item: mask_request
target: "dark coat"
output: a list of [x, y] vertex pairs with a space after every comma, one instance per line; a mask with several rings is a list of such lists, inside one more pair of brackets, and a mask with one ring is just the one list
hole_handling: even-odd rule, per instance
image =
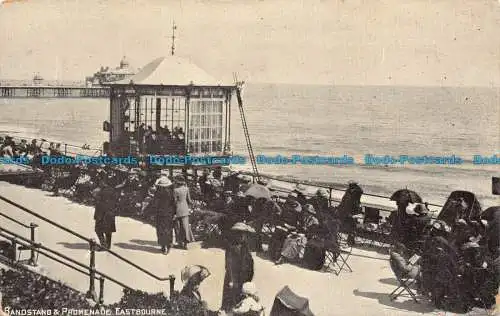
[[169, 246], [172, 244], [173, 240], [174, 214], [175, 216], [175, 203], [173, 195], [173, 191], [172, 187], [159, 187], [156, 193], [152, 202], [152, 207], [156, 213], [156, 230], [157, 234], [158, 244], [162, 246]]
[[[222, 309], [227, 310], [231, 309], [237, 304], [241, 294], [242, 286], [245, 282], [249, 282], [253, 280], [254, 272], [254, 262], [248, 246], [245, 242], [244, 244], [232, 244], [226, 249], [225, 256], [225, 271], [223, 294], [222, 305]], [[233, 283], [233, 287], [229, 288], [229, 283]]]
[[489, 227], [487, 231], [488, 247], [489, 250], [493, 258], [498, 258], [500, 255], [500, 212], [498, 211], [493, 214], [493, 215], [490, 221], [489, 222]]
[[106, 186], [100, 190], [97, 194], [94, 216], [95, 224], [95, 229], [96, 233], [103, 233], [116, 232], [115, 216], [116, 214], [116, 197], [114, 189], [112, 187]]
[[339, 218], [347, 218], [352, 216], [359, 212], [360, 208], [360, 201], [363, 191], [360, 187], [356, 185], [351, 185], [345, 193], [338, 207], [338, 214]]

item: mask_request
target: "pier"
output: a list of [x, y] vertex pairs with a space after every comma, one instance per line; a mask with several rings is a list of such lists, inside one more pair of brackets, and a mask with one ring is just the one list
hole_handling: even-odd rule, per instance
[[84, 86], [70, 86], [60, 85], [56, 86], [44, 85], [5, 85], [0, 83], [0, 98], [105, 98], [109, 98], [109, 89], [105, 87], [97, 86], [88, 87]]

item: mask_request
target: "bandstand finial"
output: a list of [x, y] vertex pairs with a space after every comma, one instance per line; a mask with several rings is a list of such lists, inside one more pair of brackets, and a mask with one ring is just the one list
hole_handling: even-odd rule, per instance
[[175, 52], [175, 32], [177, 28], [176, 23], [175, 25], [175, 20], [173, 21], [172, 30], [172, 35], [171, 39], [172, 39], [171, 51], [171, 55], [173, 56]]

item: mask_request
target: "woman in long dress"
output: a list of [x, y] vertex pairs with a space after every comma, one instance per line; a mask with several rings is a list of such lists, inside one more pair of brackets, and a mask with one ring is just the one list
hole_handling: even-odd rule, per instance
[[229, 311], [237, 304], [242, 293], [242, 287], [244, 283], [252, 281], [254, 274], [254, 263], [247, 240], [247, 234], [256, 232], [251, 227], [243, 223], [239, 222], [234, 225], [231, 230], [232, 234], [233, 235], [225, 253], [225, 272], [222, 303], [221, 309], [225, 311]]
[[181, 249], [187, 249], [187, 244], [194, 241], [194, 237], [191, 229], [189, 221], [190, 209], [190, 205], [192, 205], [192, 201], [190, 197], [189, 189], [186, 184], [183, 175], [179, 175], [174, 178], [175, 186], [173, 190], [175, 204], [176, 232], [176, 240]]

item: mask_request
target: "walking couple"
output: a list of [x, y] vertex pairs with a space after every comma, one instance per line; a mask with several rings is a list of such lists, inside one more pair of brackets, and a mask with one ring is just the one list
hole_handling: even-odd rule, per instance
[[162, 253], [168, 254], [173, 243], [173, 230], [175, 229], [176, 242], [180, 248], [187, 249], [187, 243], [194, 241], [194, 237], [190, 227], [189, 218], [192, 201], [190, 197], [189, 189], [186, 184], [184, 176], [178, 175], [174, 177], [174, 183], [171, 182], [167, 176], [163, 174], [156, 182], [157, 190], [153, 199], [151, 206], [156, 213], [156, 227], [158, 243], [160, 245]]

